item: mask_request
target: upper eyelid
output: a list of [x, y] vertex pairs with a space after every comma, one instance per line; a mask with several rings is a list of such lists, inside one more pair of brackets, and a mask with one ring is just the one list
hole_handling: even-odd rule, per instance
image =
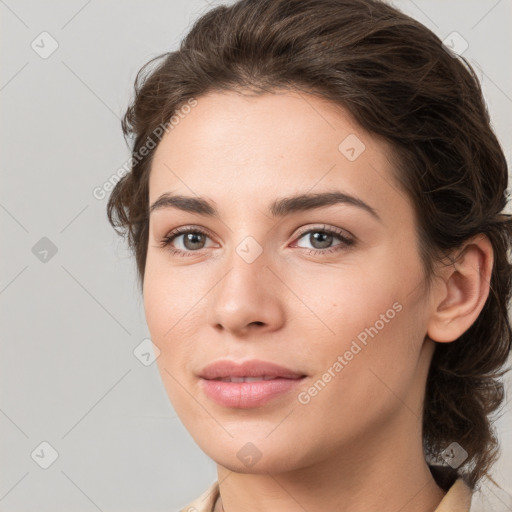
[[298, 234], [295, 235], [295, 237], [301, 237], [305, 234], [316, 231], [321, 231], [330, 232], [342, 237], [353, 239], [355, 239], [354, 235], [347, 230], [342, 228], [334, 227], [329, 226], [325, 224], [321, 226], [305, 227], [304, 230], [300, 230]]
[[[348, 230], [334, 226], [330, 226], [326, 224], [323, 224], [310, 227], [306, 225], [303, 229], [299, 227], [299, 232], [294, 236], [299, 236], [312, 230], [325, 231], [336, 231], [338, 230], [348, 234], [348, 235], [353, 236]], [[204, 233], [210, 235], [210, 230], [201, 226], [197, 225], [185, 225], [172, 229], [164, 236], [168, 236], [172, 234], [182, 234], [195, 231]]]

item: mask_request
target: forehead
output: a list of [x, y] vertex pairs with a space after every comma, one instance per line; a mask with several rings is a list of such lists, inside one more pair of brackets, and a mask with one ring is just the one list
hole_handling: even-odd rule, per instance
[[[388, 159], [389, 146], [382, 140], [364, 131], [342, 107], [306, 93], [286, 92], [248, 96], [233, 92], [214, 92], [197, 98], [197, 102], [162, 139], [155, 151], [150, 174], [150, 204], [163, 192], [190, 195], [205, 195], [220, 203], [241, 201], [255, 207], [260, 198], [263, 203], [268, 204], [268, 198], [309, 191], [316, 192], [336, 189], [377, 202], [396, 200], [396, 185], [392, 183], [391, 165]], [[251, 203], [247, 203], [247, 197], [251, 197]]]
[[180, 115], [178, 121], [163, 138], [156, 151], [155, 158], [172, 156], [166, 150], [178, 148], [183, 156], [189, 149], [193, 149], [196, 158], [208, 156], [218, 159], [225, 157], [241, 159], [258, 157], [258, 163], [263, 157], [288, 156], [305, 153], [313, 149], [326, 150], [328, 155], [337, 150], [339, 144], [348, 134], [353, 134], [371, 144], [370, 135], [363, 132], [345, 109], [330, 102], [305, 93], [291, 92], [280, 92], [257, 95], [242, 94], [231, 92], [213, 92], [198, 98], [196, 106], [189, 109], [188, 113]]

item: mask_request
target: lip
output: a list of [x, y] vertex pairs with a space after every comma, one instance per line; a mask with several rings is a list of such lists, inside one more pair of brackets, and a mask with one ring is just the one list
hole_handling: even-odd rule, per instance
[[[233, 408], [248, 408], [260, 406], [290, 391], [301, 384], [306, 375], [274, 363], [258, 360], [254, 360], [237, 363], [227, 360], [221, 360], [207, 366], [200, 372], [201, 386], [206, 396], [220, 405]], [[269, 380], [262, 380], [251, 382], [225, 382], [217, 379], [230, 377], [274, 377]]]
[[229, 377], [252, 377], [267, 376], [293, 379], [303, 377], [305, 374], [274, 363], [260, 360], [250, 360], [239, 363], [228, 360], [220, 360], [208, 365], [199, 373], [199, 377], [210, 380]]

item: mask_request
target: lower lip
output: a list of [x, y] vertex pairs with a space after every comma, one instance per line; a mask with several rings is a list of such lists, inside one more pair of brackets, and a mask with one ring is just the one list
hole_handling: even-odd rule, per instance
[[211, 399], [222, 406], [234, 408], [249, 408], [263, 405], [275, 398], [293, 389], [303, 381], [304, 377], [296, 379], [278, 378], [270, 380], [264, 380], [252, 382], [229, 382], [214, 380], [201, 379], [205, 394]]

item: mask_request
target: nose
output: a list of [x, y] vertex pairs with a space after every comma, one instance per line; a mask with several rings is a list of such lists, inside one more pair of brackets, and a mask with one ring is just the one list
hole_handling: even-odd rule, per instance
[[238, 337], [242, 337], [254, 332], [265, 333], [279, 329], [284, 324], [285, 314], [282, 299], [283, 284], [280, 280], [278, 273], [267, 265], [268, 261], [263, 252], [255, 261], [247, 262], [235, 252], [226, 265], [222, 267], [222, 274], [214, 288], [210, 297], [208, 317], [210, 324], [219, 331], [226, 331]]

